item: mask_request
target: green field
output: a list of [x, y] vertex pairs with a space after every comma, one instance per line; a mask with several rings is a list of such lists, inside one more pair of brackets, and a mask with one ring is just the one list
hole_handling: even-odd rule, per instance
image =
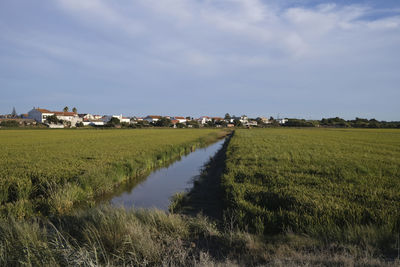
[[[118, 265], [151, 266], [255, 266], [259, 265], [286, 266], [352, 266], [356, 265], [379, 266], [399, 266], [398, 256], [400, 225], [400, 130], [366, 129], [318, 129], [270, 128], [265, 129], [236, 129], [232, 137], [228, 138], [219, 155], [207, 164], [198, 180], [194, 181], [194, 194], [177, 194], [182, 197], [172, 202], [174, 213], [152, 210], [127, 210], [103, 205], [74, 209], [77, 204], [92, 204], [96, 196], [113, 191], [117, 185], [173, 160], [197, 146], [206, 145], [229, 132], [214, 129], [69, 130], [0, 130], [0, 212], [0, 266], [49, 266], [114, 266]], [[221, 215], [207, 218], [211, 210]], [[186, 204], [190, 214], [180, 213]]]
[[94, 197], [113, 190], [116, 185], [129, 179], [140, 175], [197, 147], [215, 140], [225, 133], [221, 130], [209, 129], [200, 130], [184, 129], [145, 129], [141, 130], [0, 130], [0, 215], [12, 214], [18, 217], [24, 217], [36, 214], [61, 214], [70, 210], [74, 204], [91, 201]]
[[273, 129], [262, 129], [237, 130], [228, 147], [226, 172], [222, 179], [226, 202], [242, 227], [261, 234], [274, 234], [289, 231], [308, 234], [323, 239], [336, 241], [340, 239], [363, 238], [363, 235], [376, 234], [382, 239], [395, 239], [400, 229], [400, 130], [318, 129]]

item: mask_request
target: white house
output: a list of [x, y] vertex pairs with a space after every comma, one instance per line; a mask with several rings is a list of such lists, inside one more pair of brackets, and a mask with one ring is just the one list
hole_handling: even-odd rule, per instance
[[197, 119], [197, 121], [201, 124], [205, 124], [209, 121], [211, 121], [211, 118], [207, 116], [203, 116]]
[[272, 123], [271, 122], [268, 118], [264, 117], [260, 117], [260, 119], [263, 123], [268, 124]]
[[121, 123], [130, 123], [130, 118], [126, 117], [123, 117], [121, 113], [120, 115], [116, 115], [108, 116], [110, 115], [104, 116], [100, 119], [105, 123], [109, 122], [112, 118], [117, 118], [120, 122]]
[[92, 115], [94, 120], [101, 120], [103, 116], [101, 115]]
[[100, 120], [83, 120], [83, 122], [82, 122], [84, 126], [103, 126], [105, 125], [104, 121]]
[[38, 122], [40, 123], [44, 123], [47, 117], [50, 116], [54, 115], [54, 112], [52, 112], [46, 109], [34, 108], [32, 110], [28, 112], [28, 117], [29, 119], [33, 119]]
[[71, 124], [71, 126], [75, 126], [77, 122], [82, 122], [82, 118], [79, 117], [77, 113], [73, 112], [62, 112], [54, 111], [54, 115], [60, 120], [61, 120], [72, 123]]
[[238, 120], [243, 124], [247, 124], [248, 122], [248, 117], [245, 115], [243, 115], [239, 117], [235, 117], [235, 116], [230, 119], [230, 123], [232, 123], [236, 120]]
[[149, 123], [156, 122], [162, 117], [160, 116], [158, 116], [150, 115], [146, 117], [142, 120], [145, 120], [149, 122]]
[[28, 118], [36, 120], [37, 122], [44, 123], [46, 122], [47, 117], [55, 115], [59, 120], [62, 120], [66, 122], [70, 122], [71, 126], [75, 126], [77, 122], [78, 122], [82, 121], [81, 117], [80, 119], [77, 113], [72, 112], [68, 112], [50, 111], [46, 109], [34, 108], [32, 110], [28, 112]]
[[84, 120], [95, 120], [95, 119], [94, 115], [90, 114], [78, 114], [78, 116]]
[[184, 117], [178, 116], [174, 116], [176, 117], [172, 117], [171, 120], [176, 120], [180, 123], [186, 123], [187, 119]]
[[121, 114], [120, 122], [123, 123], [128, 123], [129, 125], [130, 121], [130, 118], [126, 117], [122, 117], [122, 116]]
[[276, 120], [280, 123], [278, 124], [284, 124], [289, 120], [286, 118], [282, 119], [278, 119]]
[[243, 125], [250, 126], [257, 126], [258, 125], [257, 121], [253, 120], [249, 120], [248, 122]]

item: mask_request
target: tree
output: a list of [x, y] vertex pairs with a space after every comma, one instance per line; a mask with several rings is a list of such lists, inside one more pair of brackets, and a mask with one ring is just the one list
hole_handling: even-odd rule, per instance
[[52, 124], [59, 124], [57, 123], [61, 122], [54, 113], [53, 115], [49, 116], [46, 118], [46, 122]]
[[195, 128], [199, 128], [199, 123], [195, 120], [189, 120], [191, 121], [187, 121], [186, 124], [187, 126]]
[[72, 112], [77, 113], [77, 108], [75, 106], [72, 110]]
[[161, 117], [158, 121], [155, 122], [155, 126], [163, 127], [167, 127], [171, 126], [171, 120], [165, 117]]
[[17, 117], [17, 113], [15, 107], [13, 107], [13, 111], [12, 111], [11, 115], [13, 118]]
[[84, 127], [84, 126], [83, 122], [78, 122], [77, 124], [76, 122], [76, 127]]
[[113, 117], [107, 122], [107, 125], [111, 127], [115, 127], [116, 125], [120, 125], [120, 120], [118, 118], [114, 117]]
[[239, 119], [235, 119], [233, 123], [235, 127], [243, 126], [242, 125], [242, 123]]
[[5, 127], [19, 127], [19, 123], [17, 121], [13, 120], [7, 120], [0, 122], [0, 126]]
[[66, 112], [70, 111], [69, 110], [68, 106], [67, 106], [65, 107], [64, 107], [63, 111]]
[[224, 119], [228, 121], [232, 120], [231, 119], [231, 117], [229, 113], [226, 113]]
[[178, 128], [184, 128], [187, 126], [185, 124], [181, 123], [177, 123], [176, 126]]

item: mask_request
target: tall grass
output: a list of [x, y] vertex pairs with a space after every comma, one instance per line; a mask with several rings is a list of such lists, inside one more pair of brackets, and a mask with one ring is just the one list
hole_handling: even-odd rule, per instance
[[[295, 235], [287, 235], [266, 239], [239, 230], [230, 223], [219, 229], [204, 216], [190, 217], [153, 210], [125, 210], [107, 206], [103, 206], [80, 212], [75, 212], [50, 220], [46, 218], [25, 220], [16, 220], [11, 217], [0, 219], [0, 266], [193, 266], [256, 266], [260, 265], [277, 266], [352, 266], [356, 265], [381, 266], [391, 264], [351, 246], [345, 247], [339, 245], [327, 246], [307, 237]], [[394, 266], [400, 262], [392, 261]]]
[[400, 130], [361, 130], [353, 129], [347, 130], [325, 129], [252, 129], [250, 130], [237, 130], [228, 147], [226, 172], [222, 179], [226, 203], [242, 229], [248, 228], [251, 232], [267, 235], [291, 232], [309, 235], [327, 243], [334, 242], [351, 244], [366, 248], [371, 247], [377, 249], [377, 253], [393, 254], [395, 249], [397, 234], [400, 230]]

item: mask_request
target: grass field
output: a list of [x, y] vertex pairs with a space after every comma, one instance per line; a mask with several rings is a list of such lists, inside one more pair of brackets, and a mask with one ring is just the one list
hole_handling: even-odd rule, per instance
[[19, 217], [41, 214], [47, 215], [62, 214], [70, 210], [74, 204], [90, 202], [94, 197], [113, 190], [116, 185], [146, 172], [197, 147], [215, 140], [225, 133], [220, 130], [206, 129], [202, 130], [182, 129], [145, 129], [141, 130], [0, 130], [0, 215], [12, 214]]
[[[108, 206], [100, 206], [84, 209], [71, 209], [77, 203], [91, 203], [93, 197], [113, 190], [116, 185], [173, 159], [195, 147], [214, 141], [227, 132], [205, 129], [85, 130], [12, 130], [0, 131], [0, 175], [1, 181], [0, 266], [40, 265], [69, 266], [108, 266], [123, 265], [146, 266], [251, 266], [263, 265], [282, 266], [398, 266], [400, 262], [397, 255], [400, 219], [400, 130], [340, 129], [301, 129], [271, 128], [237, 130], [220, 152], [205, 168], [202, 175], [194, 184], [194, 191], [171, 203], [175, 214], [152, 210], [126, 210]], [[189, 216], [178, 212], [188, 204]], [[216, 212], [221, 215], [207, 217]]]
[[253, 232], [261, 234], [274, 234], [286, 232], [303, 233], [326, 241], [359, 243], [368, 242], [387, 251], [394, 248], [400, 228], [400, 130], [318, 129], [285, 129], [273, 128], [265, 129], [237, 130], [227, 149], [227, 168], [222, 180], [227, 205], [242, 228], [248, 228]]

